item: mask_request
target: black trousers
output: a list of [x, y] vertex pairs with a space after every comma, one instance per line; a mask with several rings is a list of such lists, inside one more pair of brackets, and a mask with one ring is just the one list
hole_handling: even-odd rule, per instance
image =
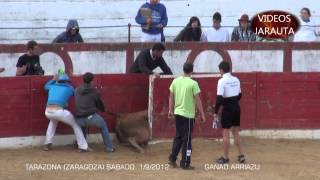
[[174, 162], [176, 162], [177, 158], [178, 155], [182, 147], [182, 153], [181, 151], [182, 157], [180, 163], [180, 167], [189, 167], [191, 162], [192, 144], [192, 134], [194, 122], [194, 119], [187, 118], [179, 115], [175, 115], [176, 129], [176, 136], [174, 139], [172, 148], [172, 152], [169, 158], [169, 161]]

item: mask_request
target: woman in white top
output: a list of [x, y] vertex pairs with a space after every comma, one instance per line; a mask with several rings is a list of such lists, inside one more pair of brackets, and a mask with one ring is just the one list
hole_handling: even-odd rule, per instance
[[316, 31], [316, 25], [314, 21], [311, 21], [310, 16], [311, 18], [311, 13], [309, 9], [310, 8], [302, 8], [300, 12], [300, 16], [301, 20], [300, 24], [300, 28], [296, 34], [295, 33], [294, 40], [295, 42], [310, 41], [315, 41], [316, 39], [317, 32]]

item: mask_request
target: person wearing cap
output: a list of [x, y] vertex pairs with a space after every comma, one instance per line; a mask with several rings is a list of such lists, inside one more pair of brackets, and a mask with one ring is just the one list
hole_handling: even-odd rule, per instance
[[66, 31], [61, 33], [61, 34], [56, 37], [53, 41], [53, 43], [80, 43], [84, 42], [82, 37], [79, 31], [80, 31], [80, 29], [77, 20], [73, 19], [71, 19], [70, 21], [69, 19], [66, 29]]
[[91, 151], [87, 143], [82, 131], [80, 127], [76, 122], [74, 117], [69, 111], [65, 109], [67, 107], [67, 103], [70, 97], [74, 95], [74, 89], [71, 84], [69, 77], [65, 74], [61, 74], [59, 75], [55, 75], [53, 79], [48, 81], [43, 88], [48, 92], [48, 97], [47, 104], [45, 112], [46, 117], [50, 120], [46, 133], [45, 146], [44, 144], [43, 150], [47, 151], [52, 149], [52, 144], [54, 135], [59, 122], [62, 122], [72, 127], [73, 130], [76, 137], [77, 142], [79, 150], [79, 152], [84, 152]]
[[256, 41], [256, 37], [252, 30], [251, 30], [249, 17], [247, 14], [243, 14], [238, 20], [239, 22], [239, 26], [235, 27], [233, 30], [231, 37], [231, 41], [240, 42], [247, 42]]
[[207, 42], [228, 42], [230, 41], [229, 37], [229, 33], [228, 30], [222, 27], [221, 26], [222, 18], [221, 20], [221, 15], [219, 12], [215, 12], [213, 16], [213, 28], [208, 29], [204, 34], [202, 41]]

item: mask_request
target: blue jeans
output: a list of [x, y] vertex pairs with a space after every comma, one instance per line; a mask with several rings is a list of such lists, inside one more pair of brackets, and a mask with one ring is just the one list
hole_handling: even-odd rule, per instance
[[86, 117], [76, 118], [77, 123], [82, 127], [86, 127], [93, 126], [100, 128], [101, 132], [101, 133], [105, 147], [107, 151], [111, 151], [113, 150], [113, 146], [110, 138], [108, 129], [107, 125], [104, 120], [99, 114], [96, 113], [92, 115]]

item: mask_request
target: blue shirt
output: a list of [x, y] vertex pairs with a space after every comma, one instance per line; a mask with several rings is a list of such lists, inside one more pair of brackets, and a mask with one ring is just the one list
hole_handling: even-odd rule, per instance
[[150, 34], [157, 34], [162, 33], [163, 29], [162, 29], [155, 27], [160, 24], [162, 24], [164, 27], [167, 26], [168, 19], [167, 15], [166, 8], [163, 4], [159, 3], [155, 4], [146, 3], [142, 5], [137, 14], [135, 19], [137, 23], [143, 26], [147, 24], [146, 22], [146, 18], [141, 15], [140, 9], [143, 8], [147, 8], [151, 10], [152, 12], [152, 21], [151, 28], [147, 30], [146, 29], [142, 29], [143, 31], [144, 32]]
[[70, 97], [74, 95], [74, 89], [70, 84], [64, 83], [58, 83], [54, 80], [51, 80], [47, 82], [44, 87], [45, 90], [48, 91], [48, 99], [47, 104], [50, 105], [58, 105], [64, 108], [65, 107], [67, 106], [67, 103]]

